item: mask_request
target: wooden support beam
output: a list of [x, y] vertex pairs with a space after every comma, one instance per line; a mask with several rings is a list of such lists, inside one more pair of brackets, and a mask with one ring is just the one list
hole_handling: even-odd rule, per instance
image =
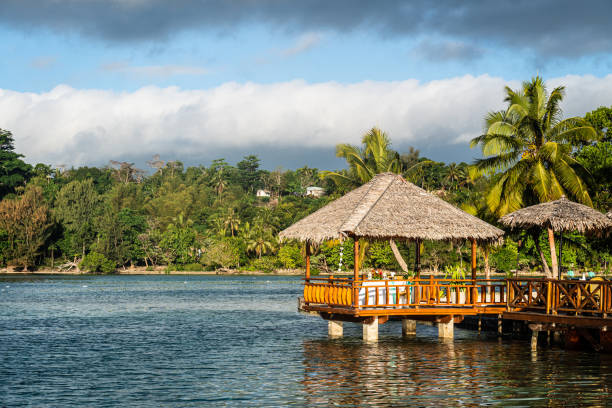
[[357, 237], [354, 237], [354, 281], [357, 281], [359, 278], [359, 242]]
[[306, 257], [306, 268], [305, 277], [306, 279], [310, 279], [311, 266], [311, 262], [310, 258], [311, 254], [310, 244], [307, 240], [305, 244], [306, 245], [305, 249]]
[[417, 278], [420, 278], [421, 263], [420, 258], [420, 249], [421, 243], [420, 239], [416, 239], [415, 242], [415, 274]]
[[471, 290], [471, 303], [475, 303], [478, 295], [478, 291], [476, 287], [475, 288], [476, 283], [477, 265], [477, 246], [476, 241], [473, 237], [471, 240], [471, 265], [472, 285], [475, 285]]
[[472, 238], [471, 241], [471, 269], [472, 279], [476, 281], [477, 263], [477, 247], [476, 240]]

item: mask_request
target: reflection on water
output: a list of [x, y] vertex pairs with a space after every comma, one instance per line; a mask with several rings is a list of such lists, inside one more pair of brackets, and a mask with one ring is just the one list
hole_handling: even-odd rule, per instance
[[391, 403], [423, 406], [496, 405], [500, 404], [518, 406], [542, 405], [557, 406], [577, 405], [588, 406], [606, 406], [611, 403], [610, 394], [612, 390], [612, 361], [608, 358], [588, 353], [565, 352], [561, 350], [543, 350], [532, 361], [530, 349], [523, 341], [500, 344], [494, 340], [465, 340], [452, 343], [413, 338], [405, 340], [387, 339], [381, 343], [372, 345], [338, 341], [304, 341], [304, 386], [309, 404], [323, 404], [357, 406], [365, 404], [372, 406], [385, 406]]
[[296, 313], [296, 298], [301, 290], [299, 278], [275, 277], [161, 276], [111, 276], [41, 277], [0, 277], [0, 407], [7, 406], [194, 406], [426, 406], [464, 406], [487, 405], [534, 406], [611, 406], [612, 356], [544, 348], [532, 354], [528, 341], [499, 340], [456, 328], [454, 342], [439, 342], [436, 327], [418, 325], [416, 338], [402, 339], [400, 322], [388, 322], [380, 327], [380, 343], [362, 344], [360, 325], [345, 324], [343, 340], [326, 340], [327, 324], [321, 319]]

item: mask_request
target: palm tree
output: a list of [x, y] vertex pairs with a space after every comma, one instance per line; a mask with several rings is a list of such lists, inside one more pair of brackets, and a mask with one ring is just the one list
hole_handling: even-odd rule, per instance
[[224, 177], [223, 171], [223, 167], [219, 167], [212, 177], [211, 183], [216, 192], [218, 196], [220, 196], [224, 190], [227, 184], [227, 183]]
[[234, 237], [234, 233], [237, 232], [240, 224], [240, 220], [238, 216], [235, 212], [234, 208], [230, 208], [227, 212], [224, 222], [225, 227], [229, 229], [232, 237]]
[[486, 196], [487, 205], [495, 215], [500, 216], [525, 206], [553, 200], [565, 195], [592, 207], [592, 204], [583, 178], [587, 171], [571, 156], [573, 145], [597, 140], [597, 131], [583, 118], [575, 117], [562, 120], [560, 105], [565, 93], [564, 87], [557, 87], [549, 95], [541, 77], [536, 77], [529, 82], [524, 82], [520, 90], [515, 91], [506, 86], [506, 101], [508, 105], [506, 110], [489, 113], [486, 117], [486, 129], [484, 134], [475, 138], [471, 142], [472, 147], [480, 145], [485, 158], [476, 160], [475, 167], [482, 173], [492, 174], [493, 184]]
[[247, 250], [256, 254], [260, 259], [261, 256], [274, 251], [274, 244], [273, 239], [269, 233], [265, 230], [261, 228], [256, 229], [258, 230], [253, 231], [247, 243]]
[[395, 151], [390, 149], [391, 143], [386, 133], [375, 127], [362, 136], [362, 141], [363, 147], [355, 146], [348, 144], [340, 144], [336, 146], [336, 156], [344, 158], [347, 162], [350, 169], [346, 172], [339, 172], [325, 171], [321, 172], [322, 177], [328, 177], [334, 181], [337, 185], [348, 185], [349, 188], [358, 186], [368, 182], [378, 173], [388, 172], [401, 173], [401, 164], [399, 154]]
[[446, 170], [445, 181], [451, 190], [458, 185], [461, 181], [465, 179], [466, 175], [464, 170], [455, 163], [449, 164]]

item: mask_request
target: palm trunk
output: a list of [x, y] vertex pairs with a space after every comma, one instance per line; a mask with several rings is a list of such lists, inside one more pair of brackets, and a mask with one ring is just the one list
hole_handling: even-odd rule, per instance
[[390, 246], [395, 257], [399, 265], [403, 272], [407, 273], [408, 272], [408, 268], [406, 263], [398, 249], [393, 239], [390, 239], [389, 242]]
[[548, 236], [551, 256], [552, 270], [552, 272], [553, 278], [558, 279], [559, 275], [558, 276], [557, 257], [555, 246], [554, 231], [550, 228], [548, 228]]
[[552, 276], [545, 257], [540, 245], [539, 240], [539, 236], [535, 234], [533, 236], [535, 243], [536, 248], [539, 254], [540, 258], [546, 278], [552, 278]]

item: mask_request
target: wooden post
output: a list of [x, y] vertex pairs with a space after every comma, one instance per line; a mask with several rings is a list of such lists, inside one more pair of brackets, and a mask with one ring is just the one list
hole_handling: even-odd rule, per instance
[[359, 242], [357, 238], [358, 237], [353, 237], [354, 241], [354, 281], [357, 281], [359, 278]]
[[563, 262], [562, 257], [563, 237], [562, 231], [560, 234], [559, 245], [559, 249], [558, 266], [558, 270], [559, 272], [557, 278], [560, 279], [561, 279], [563, 271], [563, 265], [562, 267]]
[[477, 295], [476, 281], [477, 265], [477, 246], [476, 241], [473, 237], [471, 240], [471, 267], [472, 283], [473, 287], [471, 293], [471, 302], [472, 304], [476, 303]]
[[415, 242], [415, 274], [418, 280], [420, 277], [420, 271], [421, 267], [420, 256], [420, 239], [416, 239]]
[[474, 284], [475, 284], [477, 269], [477, 246], [476, 241], [475, 239], [471, 239], [471, 266], [472, 280], [474, 280]]
[[305, 277], [307, 281], [310, 279], [310, 271], [311, 267], [310, 254], [311, 256], [310, 248], [310, 244], [307, 240], [305, 244], [306, 246], [305, 250], [306, 254], [306, 268]]
[[559, 278], [557, 262], [557, 256], [555, 248], [554, 232], [553, 232], [552, 228], [548, 228], [548, 236], [550, 248], [551, 260], [552, 275], [553, 279], [557, 279]]

